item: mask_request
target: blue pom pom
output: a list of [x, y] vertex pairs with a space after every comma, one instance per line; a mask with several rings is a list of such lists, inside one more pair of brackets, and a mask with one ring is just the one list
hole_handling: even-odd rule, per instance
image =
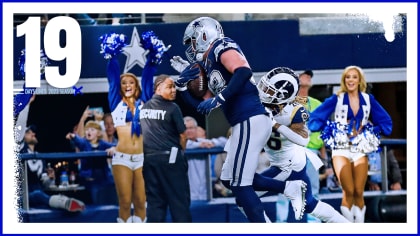
[[120, 54], [123, 50], [123, 48], [127, 45], [126, 41], [126, 37], [124, 34], [108, 33], [110, 34], [105, 34], [99, 37], [99, 39], [101, 42], [101, 48], [100, 53], [103, 54], [103, 55], [105, 59], [109, 59], [115, 56]]
[[380, 135], [380, 128], [378, 126], [374, 126], [370, 123], [368, 123], [363, 127], [363, 131], [364, 133], [369, 132], [376, 136], [379, 140], [381, 136]]
[[[50, 63], [47, 56], [46, 55], [44, 50], [42, 48], [40, 51], [40, 75], [41, 79], [45, 77], [45, 67], [50, 64]], [[27, 50], [23, 49], [21, 50], [21, 54], [18, 61], [19, 71], [19, 75], [23, 78], [25, 77], [25, 73], [26, 51]]]
[[168, 51], [171, 46], [170, 44], [167, 48], [164, 44], [163, 41], [158, 39], [158, 38], [153, 31], [146, 31], [142, 33], [141, 38], [141, 43], [143, 48], [147, 50], [149, 50], [148, 57], [148, 61], [155, 64], [159, 64], [161, 63], [163, 59], [163, 55]]
[[327, 120], [327, 124], [321, 132], [321, 138], [324, 142], [326, 146], [332, 149], [337, 148], [346, 148], [348, 145], [348, 141], [349, 141], [347, 136], [348, 126], [332, 121]]

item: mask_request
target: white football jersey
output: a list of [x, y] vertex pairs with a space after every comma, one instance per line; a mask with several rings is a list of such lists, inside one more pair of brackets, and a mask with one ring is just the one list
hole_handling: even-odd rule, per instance
[[[283, 135], [276, 131], [272, 131], [271, 135], [269, 139], [264, 148], [265, 151], [268, 155], [270, 160], [270, 164], [279, 168], [285, 171], [292, 171], [290, 170], [298, 171], [302, 170], [306, 164], [306, 147], [301, 146], [291, 141]], [[308, 113], [305, 108], [301, 104], [297, 103], [289, 103], [277, 114], [271, 114], [275, 116], [277, 121], [281, 121], [282, 125], [289, 126], [294, 123], [306, 123], [309, 117]]]

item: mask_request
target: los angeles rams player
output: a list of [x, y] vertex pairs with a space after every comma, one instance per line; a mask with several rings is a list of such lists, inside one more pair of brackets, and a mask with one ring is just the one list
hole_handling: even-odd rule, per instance
[[[302, 180], [307, 184], [307, 190], [305, 194], [306, 202], [306, 206], [303, 211], [312, 215], [325, 222], [346, 223], [350, 222], [341, 215], [331, 206], [314, 198], [312, 195], [310, 180], [306, 173], [306, 160], [311, 161], [318, 169], [322, 164], [318, 157], [306, 147], [309, 140], [308, 130], [306, 126], [306, 122], [309, 118], [309, 114], [301, 103], [294, 102], [298, 91], [299, 79], [292, 69], [284, 67], [279, 67], [273, 69], [261, 78], [257, 85], [261, 100], [273, 117], [273, 130], [269, 139], [264, 148], [270, 159], [270, 167], [260, 174], [263, 176], [271, 177], [281, 181]], [[295, 209], [295, 217], [303, 215]]]
[[[192, 70], [189, 66], [183, 70], [176, 83], [184, 100], [203, 114], [208, 114], [214, 109], [220, 106], [233, 129], [228, 148], [230, 165], [233, 176], [230, 184], [238, 205], [242, 206], [250, 222], [265, 222], [262, 203], [252, 187], [253, 178], [257, 167], [259, 154], [270, 135], [271, 129], [271, 121], [260, 100], [251, 69], [245, 57], [238, 44], [233, 40], [224, 36], [222, 27], [218, 21], [209, 17], [200, 17], [190, 22], [185, 31], [183, 39], [183, 44], [189, 46], [186, 52], [187, 57], [190, 62], [198, 62], [204, 67], [209, 81], [208, 86], [215, 97], [201, 101], [193, 98], [186, 89], [186, 84], [197, 76], [198, 68]], [[172, 64], [177, 64], [175, 62], [173, 57]], [[174, 69], [178, 67], [173, 65]]]

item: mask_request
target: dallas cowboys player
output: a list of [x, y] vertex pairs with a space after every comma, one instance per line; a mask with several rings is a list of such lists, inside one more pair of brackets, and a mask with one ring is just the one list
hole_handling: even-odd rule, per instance
[[208, 114], [214, 109], [220, 106], [232, 128], [232, 133], [228, 150], [231, 169], [233, 176], [230, 186], [236, 198], [237, 204], [243, 207], [249, 221], [254, 222], [265, 222], [263, 206], [252, 186], [253, 179], [258, 163], [259, 154], [271, 134], [271, 121], [260, 100], [252, 75], [252, 71], [239, 45], [233, 40], [224, 36], [222, 27], [218, 21], [209, 17], [200, 17], [189, 23], [184, 33], [183, 44], [189, 46], [186, 52], [187, 57], [190, 62], [198, 62], [204, 67], [209, 81], [208, 86], [215, 97], [203, 101], [195, 99], [188, 93], [186, 86], [189, 81], [197, 77], [198, 68], [192, 69], [188, 66], [184, 68], [189, 63], [183, 63], [179, 57], [174, 57], [171, 62], [173, 67], [181, 73], [176, 83], [184, 100], [203, 114]]
[[[273, 117], [273, 130], [270, 138], [264, 148], [269, 157], [271, 166], [266, 170], [261, 173], [262, 176], [274, 178], [281, 181], [302, 180], [308, 184], [305, 196], [307, 204], [303, 211], [312, 215], [325, 222], [346, 223], [350, 222], [341, 215], [331, 206], [314, 198], [312, 195], [310, 180], [306, 173], [306, 160], [311, 161], [317, 170], [322, 164], [318, 157], [306, 147], [309, 140], [308, 130], [306, 126], [306, 122], [309, 118], [309, 114], [306, 110], [303, 105], [294, 101], [298, 91], [299, 81], [298, 76], [291, 69], [284, 67], [279, 67], [273, 69], [261, 78], [257, 85], [260, 95], [261, 100]], [[295, 208], [295, 218], [301, 217], [303, 213], [297, 212]]]

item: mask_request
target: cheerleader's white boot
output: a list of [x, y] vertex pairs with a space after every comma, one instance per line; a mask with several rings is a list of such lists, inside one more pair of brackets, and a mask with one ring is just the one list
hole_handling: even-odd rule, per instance
[[353, 211], [348, 208], [344, 206], [340, 206], [340, 209], [343, 216], [348, 220], [353, 223], [354, 221], [354, 216]]
[[117, 223], [126, 223], [123, 219], [118, 217], [117, 219]]
[[[118, 217], [117, 219], [117, 223], [133, 223], [133, 216], [131, 216], [125, 221], [121, 218]], [[139, 219], [141, 220], [140, 217]]]
[[352, 211], [354, 215], [355, 219], [354, 223], [364, 223], [366, 209], [366, 205], [365, 207], [364, 205], [362, 209], [355, 205], [352, 206]]
[[326, 203], [319, 201], [316, 206], [315, 209], [309, 214], [311, 215], [326, 223], [350, 223], [350, 221], [336, 211], [333, 207]]
[[143, 221], [140, 217], [133, 215], [132, 218], [132, 223], [145, 223], [147, 221], [147, 217], [146, 216], [144, 220]]

